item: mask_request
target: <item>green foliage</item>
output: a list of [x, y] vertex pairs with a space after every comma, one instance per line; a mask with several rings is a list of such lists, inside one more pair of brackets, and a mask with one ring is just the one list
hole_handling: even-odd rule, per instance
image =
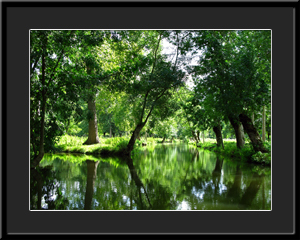
[[218, 122], [223, 117], [225, 121], [229, 115], [237, 115], [245, 111], [253, 112], [261, 110], [262, 106], [270, 103], [270, 55], [266, 53], [271, 49], [270, 40], [270, 31], [196, 31], [195, 36], [194, 43], [197, 48], [202, 50], [203, 52], [198, 65], [190, 69], [195, 83], [195, 103], [205, 109], [206, 115], [205, 119]]
[[271, 141], [266, 141], [263, 143], [265, 148], [270, 152], [271, 152]]
[[263, 153], [259, 151], [256, 154], [252, 155], [252, 158], [254, 162], [261, 163], [261, 164], [270, 165], [271, 163], [271, 153]]
[[[80, 101], [80, 97], [84, 95], [84, 89], [91, 89], [86, 86], [96, 84], [92, 79], [88, 79], [84, 70], [80, 65], [81, 61], [80, 53], [79, 49], [90, 48], [92, 44], [101, 44], [103, 32], [99, 31], [96, 33], [89, 31], [67, 31], [49, 30], [37, 31], [35, 30], [30, 32], [30, 67], [30, 113], [31, 143], [36, 156], [41, 151], [48, 152], [52, 150], [55, 143], [55, 139], [64, 134], [70, 123], [70, 115], [77, 119], [77, 115], [81, 115]], [[44, 145], [44, 149], [39, 148]]]
[[252, 145], [248, 143], [246, 143], [242, 149], [237, 149], [235, 141], [228, 141], [224, 140], [224, 149], [216, 147], [215, 143], [215, 139], [214, 141], [207, 141], [197, 146], [203, 149], [212, 151], [217, 152], [223, 156], [234, 159], [240, 161], [250, 161], [251, 157], [254, 153], [253, 148], [252, 150]]
[[58, 146], [81, 146], [85, 140], [85, 139], [86, 138], [82, 137], [67, 135], [62, 135], [64, 136], [60, 137], [59, 141], [57, 143]]
[[[232, 137], [234, 131], [227, 121], [228, 114], [239, 114], [242, 110], [255, 114], [255, 125], [261, 130], [261, 106], [266, 104], [267, 114], [267, 132], [271, 130], [270, 79], [271, 54], [270, 50], [271, 36], [269, 31], [134, 31], [57, 31], [30, 31], [30, 102], [31, 154], [32, 158], [38, 154], [41, 140], [46, 152], [56, 152], [58, 147], [63, 151], [83, 153], [98, 151], [102, 148], [119, 150], [124, 148], [128, 138], [115, 138], [115, 136], [128, 136], [136, 126], [142, 122], [148, 122], [140, 132], [141, 140], [136, 142], [136, 147], [146, 144], [154, 144], [158, 140], [146, 136], [153, 136], [169, 139], [176, 137], [188, 142], [198, 133], [205, 131], [208, 137], [215, 136], [210, 127], [219, 122], [223, 128], [224, 137]], [[111, 131], [114, 138], [100, 138], [100, 144], [96, 146], [81, 146], [88, 131], [88, 121], [91, 117], [85, 101], [95, 97], [99, 134], [107, 134]], [[241, 150], [234, 149], [232, 143], [225, 151], [227, 155], [242, 156], [248, 157], [248, 146]], [[197, 66], [190, 67], [188, 56], [201, 53]], [[173, 51], [164, 55], [162, 41], [173, 43]], [[188, 70], [193, 77], [194, 88], [187, 85], [187, 75], [183, 69]], [[44, 139], [41, 133], [42, 121], [44, 125]]]
[[152, 145], [156, 143], [157, 143], [157, 139], [152, 137], [148, 137], [146, 142], [148, 147], [148, 145]]
[[[214, 141], [210, 142], [208, 141], [204, 143], [199, 144], [198, 147], [201, 149], [217, 152], [223, 156], [240, 161], [243, 161], [256, 163], [260, 164], [269, 165], [271, 164], [271, 153], [261, 153], [260, 151], [256, 153], [253, 149], [252, 145], [249, 143], [247, 141], [242, 149], [237, 149], [235, 141], [231, 141], [225, 140], [224, 143], [224, 149], [220, 148], [217, 148]], [[265, 142], [264, 145], [267, 149], [271, 150], [270, 142]]]

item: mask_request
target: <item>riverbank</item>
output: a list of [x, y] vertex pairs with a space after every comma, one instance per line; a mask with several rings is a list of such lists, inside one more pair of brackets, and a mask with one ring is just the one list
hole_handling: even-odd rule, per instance
[[217, 147], [215, 141], [213, 142], [198, 143], [197, 148], [215, 152], [225, 157], [227, 157], [252, 163], [267, 165], [271, 165], [271, 142], [265, 142], [264, 144], [265, 148], [269, 150], [269, 152], [267, 153], [263, 153], [259, 152], [255, 153], [251, 144], [252, 143], [246, 142], [243, 148], [239, 150], [236, 146], [236, 142], [234, 141], [225, 141], [227, 140], [223, 141], [224, 146], [224, 150], [222, 147]]
[[[82, 154], [99, 156], [103, 157], [116, 156], [122, 156], [123, 152], [127, 145], [130, 137], [119, 137], [109, 138], [99, 137], [100, 143], [91, 145], [83, 145], [87, 137], [80, 137], [67, 135], [63, 135], [60, 139], [55, 145], [55, 146], [51, 152], [54, 153], [67, 153]], [[225, 157], [232, 158], [238, 160], [259, 164], [267, 165], [267, 166], [271, 164], [271, 142], [267, 140], [264, 144], [269, 153], [263, 153], [259, 152], [255, 153], [250, 142], [246, 142], [242, 149], [237, 149], [235, 140], [231, 139], [224, 139], [224, 149], [216, 146], [216, 141], [213, 139], [205, 139], [205, 142], [196, 144], [195, 142], [190, 142], [188, 143], [195, 146], [199, 149], [215, 152]], [[157, 144], [161, 144], [163, 138], [154, 138], [150, 137], [146, 139], [136, 140], [135, 148], [146, 146], [153, 146]], [[178, 139], [174, 139], [172, 143], [187, 142]], [[170, 142], [166, 141], [164, 144], [168, 144]]]
[[[109, 138], [99, 137], [100, 143], [91, 145], [83, 145], [87, 137], [79, 137], [75, 136], [65, 135], [60, 138], [60, 139], [55, 145], [51, 152], [54, 153], [71, 153], [78, 154], [95, 155], [99, 155], [104, 157], [107, 156], [121, 156], [129, 141], [129, 137], [119, 137]], [[136, 140], [135, 147], [150, 146], [162, 143], [163, 138], [154, 138], [150, 137], [146, 139]], [[172, 143], [180, 142], [180, 140], [176, 139]], [[167, 140], [165, 143], [169, 143]]]

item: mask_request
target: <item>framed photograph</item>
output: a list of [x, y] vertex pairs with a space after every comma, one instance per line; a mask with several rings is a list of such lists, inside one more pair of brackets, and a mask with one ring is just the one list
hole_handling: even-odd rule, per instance
[[283, 3], [235, 2], [191, 2], [187, 3], [171, 2], [164, 4], [153, 2], [72, 2], [62, 5], [58, 2], [2, 3], [2, 136], [2, 238], [25, 236], [34, 237], [76, 235], [87, 237], [107, 235], [196, 235], [217, 238], [226, 235], [236, 238], [276, 235], [276, 238], [299, 238], [296, 217], [299, 213], [296, 207], [296, 146], [296, 50], [296, 21], [299, 4], [295, 2]]

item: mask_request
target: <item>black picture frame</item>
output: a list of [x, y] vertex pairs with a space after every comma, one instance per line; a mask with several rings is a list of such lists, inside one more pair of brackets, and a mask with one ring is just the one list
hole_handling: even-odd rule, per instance
[[[2, 136], [2, 189], [1, 193], [2, 231], [2, 238], [17, 238], [23, 236], [29, 236], [33, 238], [56, 237], [69, 235], [87, 238], [100, 237], [104, 235], [170, 235], [203, 236], [218, 238], [229, 235], [233, 238], [244, 238], [271, 235], [275, 238], [299, 238], [299, 229], [296, 223], [299, 215], [296, 198], [298, 180], [296, 172], [300, 165], [296, 162], [295, 132], [296, 128], [296, 91], [296, 61], [300, 55], [296, 44], [300, 39], [295, 36], [299, 32], [296, 25], [299, 8], [299, 2], [205, 2], [167, 2], [167, 4], [151, 2], [112, 2], [105, 2], [2, 2]], [[103, 211], [99, 212], [69, 211], [47, 212], [29, 211], [29, 91], [29, 29], [272, 29], [272, 211], [212, 211], [168, 212], [164, 211], [142, 212]]]

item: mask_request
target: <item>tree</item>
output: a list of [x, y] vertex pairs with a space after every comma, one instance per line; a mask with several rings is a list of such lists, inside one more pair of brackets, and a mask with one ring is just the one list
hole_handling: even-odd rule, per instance
[[77, 65], [84, 69], [87, 80], [87, 88], [83, 91], [83, 95], [86, 99], [88, 104], [88, 112], [87, 119], [89, 123], [88, 134], [88, 139], [82, 144], [87, 144], [87, 145], [99, 143], [97, 118], [96, 105], [97, 86], [104, 80], [107, 78], [107, 68], [104, 62], [105, 60], [98, 51], [102, 50], [106, 48], [101, 46], [106, 44], [104, 43], [110, 42], [113, 38], [112, 32], [106, 31], [82, 31], [80, 37], [80, 45], [78, 49], [76, 58], [71, 60], [76, 61]]
[[[136, 107], [134, 111], [137, 117], [137, 122], [134, 129], [124, 154], [129, 155], [133, 149], [135, 141], [138, 137], [140, 132], [146, 124], [154, 109], [156, 107], [167, 101], [172, 95], [172, 91], [182, 85], [185, 76], [184, 72], [178, 69], [177, 62], [176, 59], [174, 64], [167, 62], [165, 57], [160, 54], [160, 48], [162, 39], [171, 35], [173, 35], [166, 31], [145, 31], [144, 35], [149, 37], [150, 39], [147, 46], [149, 50], [143, 55], [137, 56], [139, 64], [138, 69], [134, 75], [135, 76], [125, 79], [117, 79], [113, 81], [114, 87], [119, 87], [119, 89], [127, 93], [129, 96], [130, 103], [134, 102]], [[179, 34], [178, 32], [173, 34]]]
[[81, 81], [77, 81], [68, 75], [70, 69], [70, 65], [65, 56], [74, 54], [73, 48], [78, 42], [76, 38], [77, 31], [31, 31], [30, 36], [30, 52], [31, 56], [30, 61], [30, 126], [31, 133], [30, 136], [33, 153], [33, 157], [31, 163], [32, 168], [37, 166], [43, 157], [45, 152], [50, 150], [56, 137], [63, 133], [66, 123], [67, 116], [75, 109], [78, 108], [77, 102], [79, 97], [78, 93], [80, 89]]
[[[239, 118], [239, 114], [250, 114], [260, 108], [264, 103], [264, 99], [267, 99], [268, 91], [267, 83], [265, 77], [268, 75], [264, 73], [269, 70], [262, 70], [261, 62], [257, 64], [260, 52], [254, 47], [256, 40], [260, 34], [254, 31], [197, 31], [194, 40], [196, 46], [203, 51], [203, 55], [199, 62], [199, 65], [194, 67], [191, 71], [194, 75], [198, 89], [201, 89], [208, 96], [204, 96], [206, 103], [222, 116], [230, 121], [235, 131], [237, 142], [237, 147], [242, 148], [244, 143]], [[253, 145], [256, 139], [251, 139], [252, 133], [247, 132]], [[256, 130], [253, 128], [247, 128], [247, 130]]]
[[[31, 31], [30, 39], [31, 69], [30, 68], [31, 91], [30, 101], [31, 117], [31, 144], [33, 152], [32, 167], [36, 167], [43, 157], [45, 151], [51, 150], [57, 137], [63, 133], [69, 124], [69, 118], [72, 113], [81, 114], [82, 112], [79, 103], [80, 98], [93, 99], [91, 92], [95, 94], [95, 86], [99, 85], [100, 80], [107, 78], [107, 72], [101, 71], [97, 67], [97, 75], [92, 74], [96, 66], [92, 49], [95, 45], [101, 45], [106, 37], [110, 38], [110, 31], [51, 31]], [[89, 105], [91, 111], [90, 118], [94, 117], [94, 105], [92, 99]], [[98, 124], [94, 124], [95, 129]]]

